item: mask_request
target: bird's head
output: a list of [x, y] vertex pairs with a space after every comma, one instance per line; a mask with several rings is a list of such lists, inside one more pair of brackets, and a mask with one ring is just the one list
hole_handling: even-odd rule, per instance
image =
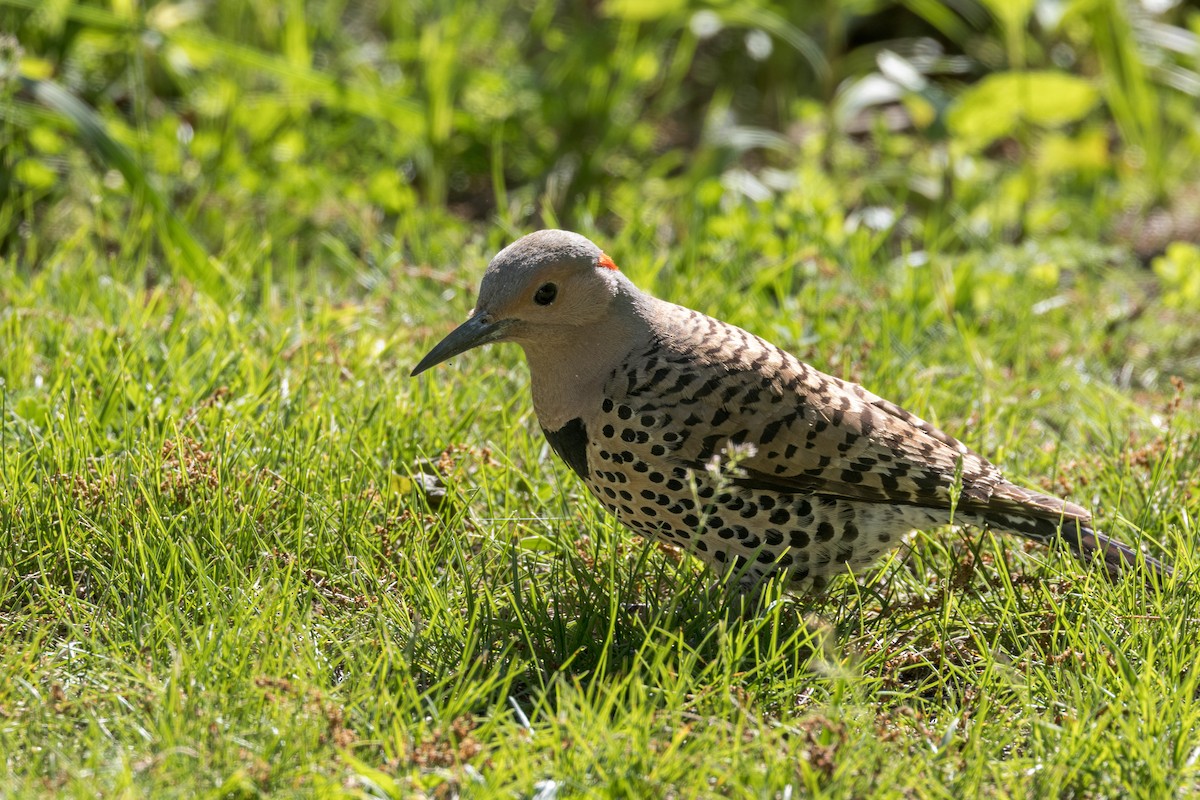
[[503, 249], [492, 259], [483, 277], [476, 305], [469, 318], [434, 347], [411, 372], [413, 376], [474, 347], [493, 342], [511, 341], [523, 344], [561, 337], [577, 337], [582, 330], [605, 318], [623, 282], [613, 261], [596, 245], [582, 235], [560, 230], [543, 230], [525, 236]]

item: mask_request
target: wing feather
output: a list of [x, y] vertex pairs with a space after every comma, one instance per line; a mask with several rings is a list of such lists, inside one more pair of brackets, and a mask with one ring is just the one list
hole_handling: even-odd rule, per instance
[[[1091, 519], [1084, 508], [1009, 484], [995, 466], [954, 438], [919, 417], [857, 385], [820, 372], [777, 347], [737, 327], [688, 311], [683, 320], [653, 342], [654, 357], [630, 360], [639, 365], [616, 381], [631, 396], [653, 397], [662, 409], [670, 408], [680, 438], [671, 445], [675, 461], [694, 470], [708, 467], [714, 457], [727, 459], [739, 445], [737, 484], [744, 488], [821, 494], [856, 500], [950, 508], [956, 485], [960, 487], [958, 509], [975, 512], [1014, 512], [1045, 519]], [[676, 377], [690, 372], [690, 379]]]

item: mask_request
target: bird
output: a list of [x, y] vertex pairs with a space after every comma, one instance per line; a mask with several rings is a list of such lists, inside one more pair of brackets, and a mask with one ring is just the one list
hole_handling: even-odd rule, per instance
[[635, 534], [683, 548], [748, 592], [774, 579], [795, 595], [822, 591], [836, 575], [869, 568], [915, 531], [953, 524], [1010, 532], [1045, 545], [1065, 544], [1083, 563], [1100, 565], [1114, 581], [1140, 564], [1161, 577], [1171, 572], [1165, 564], [1097, 530], [1090, 512], [1079, 505], [1010, 483], [990, 461], [925, 420], [856, 384], [822, 372], [775, 345], [743, 329], [641, 291], [600, 247], [579, 233], [543, 229], [522, 237], [496, 253], [484, 272], [473, 312], [414, 366], [412, 377], [482, 344], [510, 342], [522, 347], [528, 364], [534, 411], [549, 445], [606, 509]]

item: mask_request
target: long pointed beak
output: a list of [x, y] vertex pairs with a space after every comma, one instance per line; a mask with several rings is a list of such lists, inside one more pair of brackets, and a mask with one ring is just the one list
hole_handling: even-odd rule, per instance
[[438, 343], [416, 366], [409, 375], [414, 377], [434, 366], [475, 347], [495, 341], [503, 336], [512, 323], [511, 320], [493, 321], [487, 313], [480, 313], [473, 316], [454, 330]]

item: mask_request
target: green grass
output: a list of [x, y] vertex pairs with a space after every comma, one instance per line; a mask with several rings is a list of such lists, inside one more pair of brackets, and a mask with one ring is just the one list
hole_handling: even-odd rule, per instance
[[[173, 5], [125, 14], [122, 5], [1, 3], [26, 51], [21, 81], [0, 87], [0, 796], [498, 796], [1161, 797], [1200, 794], [1200, 530], [1200, 286], [1190, 277], [1200, 255], [1183, 226], [1149, 256], [1124, 229], [1180, 207], [1200, 169], [1194, 99], [1128, 64], [1139, 17], [1090, 27], [1103, 8], [1075, 9], [1059, 30], [987, 27], [934, 4], [917, 4], [978, 68], [1045, 67], [1067, 47], [1099, 94], [1086, 115], [1061, 125], [1030, 119], [983, 151], [941, 128], [842, 130], [847, 79], [874, 71], [874, 49], [845, 45], [846, 17], [797, 18], [765, 3], [726, 13], [722, 37], [698, 39], [683, 3], [643, 20], [619, 2], [595, 16], [541, 2], [475, 8], [385, 4], [356, 16], [348, 4], [216, 3], [197, 21]], [[517, 348], [489, 347], [410, 380], [410, 366], [467, 312], [487, 258], [517, 234], [557, 222], [594, 236], [642, 288], [741, 325], [930, 419], [994, 459], [1013, 480], [1068, 496], [1096, 511], [1105, 529], [1175, 563], [1177, 576], [1160, 586], [1107, 582], [1062, 554], [971, 529], [926, 531], [875, 570], [838, 581], [823, 597], [767, 596], [740, 620], [690, 556], [632, 538], [602, 512], [541, 439]], [[756, 67], [739, 48], [747, 27], [771, 32], [775, 53]], [[961, 90], [953, 74], [920, 96], [945, 102]], [[420, 489], [422, 473], [441, 478], [442, 499]], [[59, 85], [97, 109], [56, 100]], [[1146, 107], [1163, 113], [1157, 129], [1143, 125]]]
[[[1107, 330], [1135, 275], [1123, 270], [1077, 275], [1066, 306], [1037, 315], [1029, 310], [1046, 292], [1026, 282], [1001, 295], [987, 317], [946, 316], [917, 280], [872, 281], [876, 259], [800, 279], [781, 309], [763, 291], [725, 292], [733, 273], [715, 265], [674, 296], [774, 336], [827, 368], [856, 375], [994, 454], [1013, 477], [1061, 479], [1077, 499], [1099, 507], [1108, 528], [1174, 558], [1181, 578], [1153, 591], [1133, 580], [1113, 587], [1064, 557], [1005, 539], [944, 531], [918, 536], [912, 552], [815, 600], [771, 596], [756, 616], [731, 624], [690, 559], [631, 539], [600, 512], [538, 436], [516, 352], [475, 352], [419, 381], [405, 375], [431, 338], [420, 321], [444, 329], [470, 302], [463, 293], [443, 303], [440, 283], [416, 278], [366, 289], [346, 276], [276, 272], [274, 291], [223, 308], [196, 294], [143, 285], [141, 264], [79, 251], [34, 273], [6, 277], [0, 595], [4, 632], [0, 735], [6, 793], [197, 794], [408, 792], [532, 793], [538, 780], [556, 780], [563, 792], [771, 794], [787, 786], [828, 794], [1157, 795], [1197, 789], [1200, 710], [1195, 662], [1200, 612], [1195, 576], [1198, 441], [1193, 393], [1171, 414], [1168, 391], [1139, 397], [1115, 386], [1106, 341], [1156, 363], [1174, 344], [1162, 326], [1130, 321], [1116, 336]], [[441, 473], [448, 492], [439, 509], [428, 510], [406, 476], [416, 469]], [[654, 254], [615, 250], [628, 271], [653, 285]], [[463, 262], [477, 275], [486, 254], [467, 246]]]

